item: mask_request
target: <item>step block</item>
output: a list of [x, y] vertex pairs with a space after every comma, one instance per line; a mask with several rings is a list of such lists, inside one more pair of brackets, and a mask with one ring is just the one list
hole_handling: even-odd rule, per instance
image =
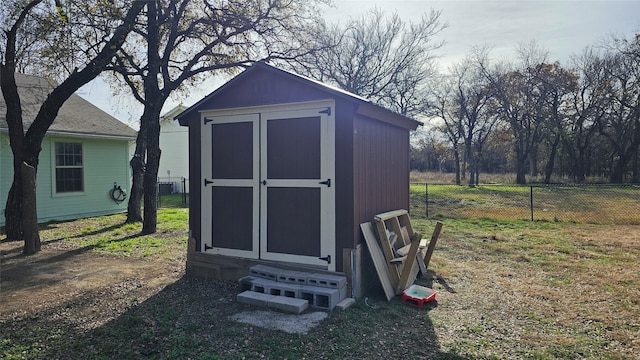
[[278, 274], [283, 270], [276, 268], [264, 265], [255, 265], [250, 268], [250, 273], [251, 275], [275, 281], [277, 281]]
[[301, 286], [299, 294], [299, 298], [309, 301], [310, 306], [320, 308], [331, 310], [342, 300], [341, 297], [340, 290], [306, 285], [307, 286]]
[[299, 314], [308, 308], [309, 302], [306, 300], [281, 296], [274, 296], [272, 300], [269, 301], [268, 306], [272, 308], [287, 312]]
[[236, 298], [238, 302], [251, 305], [264, 307], [268, 307], [269, 303], [275, 296], [262, 293], [255, 292], [250, 290], [248, 290], [238, 294]]
[[278, 282], [290, 283], [300, 285], [305, 285], [308, 283], [307, 280], [309, 273], [299, 271], [285, 270], [281, 270], [276, 278]]
[[281, 283], [261, 278], [250, 276], [246, 276], [238, 280], [240, 281], [241, 287], [241, 291], [250, 290], [255, 292], [278, 296], [282, 296], [292, 298], [299, 298], [299, 286], [293, 284]]
[[307, 283], [308, 285], [338, 289], [345, 288], [347, 283], [346, 277], [334, 275], [313, 273], [307, 277]]
[[246, 304], [256, 306], [271, 308], [291, 313], [299, 314], [308, 308], [309, 304], [307, 300], [286, 297], [282, 296], [276, 296], [247, 290], [237, 295], [237, 301]]

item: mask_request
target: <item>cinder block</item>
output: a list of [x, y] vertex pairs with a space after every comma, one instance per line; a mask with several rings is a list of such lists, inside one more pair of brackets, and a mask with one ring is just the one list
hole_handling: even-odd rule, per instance
[[251, 290], [253, 285], [253, 280], [256, 279], [255, 277], [251, 276], [247, 276], [240, 278], [238, 281], [240, 285], [240, 288], [241, 292], [248, 290]]
[[330, 310], [334, 308], [338, 302], [342, 300], [340, 297], [340, 290], [306, 285], [307, 286], [301, 286], [299, 298], [309, 301], [309, 305], [313, 307], [328, 309]]
[[282, 271], [281, 269], [259, 264], [260, 265], [255, 265], [250, 268], [250, 274], [254, 276], [275, 281], [277, 281], [278, 274]]
[[268, 286], [270, 286], [269, 294], [274, 295], [292, 298], [299, 298], [299, 292], [300, 286], [298, 285], [278, 282], [274, 282]]
[[315, 273], [311, 274], [307, 277], [307, 284], [309, 285], [329, 288], [338, 289], [345, 288], [347, 283], [346, 277], [342, 276], [326, 274], [319, 274]]
[[336, 303], [336, 308], [343, 310], [345, 310], [354, 304], [355, 304], [355, 299], [351, 298], [345, 298], [337, 304]]
[[307, 277], [311, 274], [304, 272], [288, 270], [281, 270], [276, 278], [278, 282], [290, 283], [300, 285], [307, 285]]
[[308, 301], [306, 300], [287, 297], [281, 296], [275, 296], [269, 301], [268, 305], [269, 307], [287, 312], [299, 314], [308, 308]]
[[269, 306], [269, 303], [275, 296], [262, 293], [251, 291], [245, 291], [239, 294], [238, 294], [236, 298], [238, 302], [247, 304], [252, 305], [265, 307]]
[[272, 287], [277, 284], [277, 282], [262, 278], [253, 278], [251, 281], [252, 287], [251, 285], [251, 290], [255, 292], [268, 294], [273, 295], [278, 295], [276, 294], [272, 294], [271, 291]]

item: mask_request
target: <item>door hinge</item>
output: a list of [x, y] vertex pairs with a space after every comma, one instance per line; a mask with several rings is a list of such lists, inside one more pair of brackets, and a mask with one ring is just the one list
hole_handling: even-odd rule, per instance
[[211, 246], [205, 243], [204, 246], [205, 251], [212, 249], [213, 249], [213, 246]]
[[206, 124], [213, 121], [213, 119], [208, 118], [204, 118], [204, 121], [203, 122], [205, 126]]
[[206, 186], [213, 183], [215, 182], [211, 180], [209, 180], [205, 178], [204, 181], [204, 186]]
[[324, 110], [318, 112], [322, 114], [327, 114], [329, 117], [331, 114], [331, 107], [328, 107]]
[[328, 180], [319, 182], [319, 184], [329, 186], [327, 187], [331, 187], [331, 179], [326, 179]]
[[317, 259], [322, 260], [326, 261], [329, 264], [331, 264], [331, 257], [332, 256], [328, 255], [325, 257], [321, 257]]

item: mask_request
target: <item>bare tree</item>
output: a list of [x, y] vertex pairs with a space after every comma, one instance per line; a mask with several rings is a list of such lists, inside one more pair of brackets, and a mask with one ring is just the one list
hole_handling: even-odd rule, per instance
[[[256, 61], [282, 60], [287, 61], [315, 50], [314, 43], [316, 25], [321, 23], [315, 6], [325, 1], [285, 0], [156, 0], [147, 2], [146, 19], [136, 30], [136, 37], [121, 50], [111, 69], [118, 73], [130, 87], [134, 96], [144, 107], [134, 155], [130, 163], [133, 171], [133, 184], [128, 207], [127, 222], [143, 221], [142, 233], [154, 233], [157, 225], [156, 192], [158, 170], [161, 152], [159, 145], [160, 113], [164, 104], [171, 94], [178, 90], [185, 89], [212, 74], [231, 73]], [[140, 210], [144, 198], [144, 215]]]
[[421, 111], [423, 95], [427, 80], [435, 75], [437, 69], [434, 62], [435, 52], [444, 44], [434, 38], [448, 25], [440, 21], [441, 11], [432, 10], [424, 14], [421, 20], [415, 23], [410, 22], [406, 23], [395, 13], [388, 15], [378, 9], [373, 9], [366, 15], [346, 25], [335, 25], [325, 28], [323, 35], [318, 39], [327, 49], [298, 59], [293, 67], [294, 71], [323, 82], [331, 83], [342, 89], [361, 96], [387, 107], [404, 115], [414, 116]]
[[611, 183], [623, 183], [627, 169], [633, 157], [637, 155], [640, 144], [640, 39], [636, 37], [630, 41], [621, 40], [617, 49], [608, 51], [603, 54], [603, 66], [606, 72], [603, 80], [607, 97], [604, 106], [604, 115], [598, 119], [599, 132], [606, 138], [611, 148], [614, 161], [610, 177]]
[[498, 115], [508, 123], [513, 137], [513, 143], [515, 156], [516, 183], [525, 185], [527, 169], [531, 175], [537, 172], [535, 166], [538, 146], [544, 135], [547, 118], [544, 113], [545, 100], [540, 91], [538, 77], [544, 68], [541, 64], [546, 64], [547, 53], [540, 48], [533, 42], [519, 47], [518, 52], [519, 63], [515, 64], [491, 64], [487, 58], [480, 59], [478, 65], [490, 85], [492, 93], [497, 102]]
[[[7, 108], [6, 119], [9, 131], [10, 143], [14, 159], [14, 177], [7, 201], [5, 214], [7, 239], [21, 239], [25, 241], [24, 252], [30, 254], [40, 250], [35, 201], [37, 167], [43, 139], [65, 101], [79, 88], [93, 79], [107, 66], [132, 29], [138, 14], [144, 5], [143, 1], [133, 1], [124, 15], [120, 13], [109, 19], [112, 25], [112, 36], [95, 36], [96, 41], [91, 48], [76, 47], [66, 48], [51, 46], [56, 44], [46, 42], [56, 38], [58, 31], [63, 31], [72, 26], [84, 27], [83, 19], [79, 12], [74, 12], [75, 18], [66, 17], [68, 12], [77, 5], [88, 6], [93, 5], [86, 2], [77, 3], [67, 2], [68, 8], [63, 8], [57, 0], [54, 8], [42, 0], [12, 3], [11, 17], [6, 19], [2, 49], [2, 61], [0, 65], [0, 84]], [[29, 54], [29, 46], [18, 50], [18, 44], [29, 44], [23, 40], [30, 38], [24, 34], [31, 28], [42, 29], [43, 38], [30, 40], [41, 41], [39, 51], [49, 51], [42, 54], [44, 58], [51, 56], [59, 59], [74, 58], [74, 65], [71, 71], [65, 73], [64, 68], [57, 68], [58, 78], [62, 80], [49, 94], [25, 133], [20, 99], [15, 79], [16, 72], [21, 62], [32, 60], [29, 56], [23, 59], [20, 55]], [[23, 199], [27, 199], [30, 203], [23, 205]], [[60, 19], [55, 25], [52, 19]]]
[[433, 127], [444, 133], [450, 144], [452, 149], [454, 160], [455, 180], [457, 185], [461, 185], [461, 155], [464, 145], [465, 132], [461, 120], [463, 116], [456, 98], [456, 87], [457, 79], [453, 76], [442, 76], [437, 83], [431, 90], [431, 99], [426, 109], [427, 113], [431, 118], [430, 122]]

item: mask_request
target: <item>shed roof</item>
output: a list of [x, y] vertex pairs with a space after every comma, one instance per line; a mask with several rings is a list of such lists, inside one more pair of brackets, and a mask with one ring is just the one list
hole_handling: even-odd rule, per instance
[[[136, 138], [136, 131], [92, 104], [78, 95], [74, 93], [62, 106], [55, 120], [46, 134], [66, 135], [88, 137], [117, 138], [121, 139], [132, 140]], [[50, 83], [47, 79], [30, 75], [16, 74], [16, 78], [22, 106], [24, 126], [26, 130], [35, 118], [42, 104], [55, 85]], [[7, 131], [6, 118], [6, 105], [3, 97], [0, 97], [0, 131]]]
[[414, 131], [418, 126], [423, 124], [418, 121], [392, 111], [374, 103], [360, 96], [338, 88], [298, 74], [283, 70], [262, 62], [258, 62], [253, 65], [217, 89], [174, 118], [182, 125], [187, 125], [186, 120], [191, 113], [208, 109], [201, 108], [204, 103], [213, 98], [223, 93], [235, 83], [259, 70], [265, 70], [294, 81], [303, 82], [309, 86], [325, 92], [332, 96], [344, 99], [358, 105], [357, 113], [369, 117], [394, 124]]

